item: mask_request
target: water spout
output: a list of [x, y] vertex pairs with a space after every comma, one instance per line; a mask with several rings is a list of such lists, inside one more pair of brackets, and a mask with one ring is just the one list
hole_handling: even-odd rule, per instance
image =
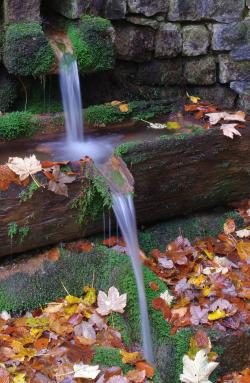
[[60, 63], [60, 82], [63, 105], [65, 117], [65, 122], [67, 137], [67, 141], [71, 143], [78, 142], [83, 142], [84, 138], [83, 129], [83, 119], [82, 106], [80, 85], [77, 62], [73, 55], [66, 53], [63, 57]]

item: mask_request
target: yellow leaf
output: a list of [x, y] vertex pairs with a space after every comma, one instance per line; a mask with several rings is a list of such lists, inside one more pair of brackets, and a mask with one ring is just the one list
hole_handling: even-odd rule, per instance
[[139, 352], [135, 352], [131, 353], [127, 352], [124, 350], [120, 350], [120, 354], [122, 357], [122, 362], [125, 364], [134, 364], [138, 361], [142, 359], [140, 354]]
[[71, 316], [79, 312], [79, 306], [78, 304], [74, 304], [72, 305], [67, 307], [66, 306], [64, 310], [65, 314], [68, 314], [66, 315]]
[[33, 318], [32, 316], [32, 318], [28, 318], [26, 321], [27, 326], [34, 328], [35, 327], [47, 327], [49, 322], [48, 318], [44, 317]]
[[31, 328], [30, 332], [31, 336], [35, 338], [39, 338], [42, 334], [44, 332], [44, 328]]
[[226, 314], [224, 310], [218, 309], [212, 313], [208, 315], [208, 320], [213, 321], [221, 319], [226, 317]]
[[127, 113], [129, 109], [128, 104], [123, 104], [119, 106], [120, 111], [123, 113]]
[[174, 121], [168, 121], [166, 125], [167, 129], [172, 130], [176, 130], [181, 128], [181, 126], [178, 122]]
[[192, 102], [195, 104], [196, 104], [202, 99], [200, 97], [189, 95], [187, 92], [187, 96], [191, 101]]
[[207, 297], [211, 294], [212, 290], [210, 287], [206, 286], [202, 289], [202, 293], [204, 297]]
[[241, 260], [247, 260], [250, 256], [250, 242], [239, 242], [237, 245], [237, 251], [239, 256]]
[[198, 287], [199, 286], [205, 281], [206, 277], [202, 274], [200, 276], [196, 277], [194, 277], [190, 278], [188, 282], [191, 284], [192, 284]]
[[85, 286], [83, 290], [86, 294], [83, 299], [83, 304], [85, 304], [87, 306], [92, 306], [96, 301], [96, 289], [92, 287], [86, 286]]
[[203, 249], [203, 250], [206, 255], [208, 259], [212, 260], [214, 257], [214, 253], [213, 252], [209, 252], [207, 249]]
[[26, 377], [26, 373], [18, 373], [13, 379], [12, 383], [24, 383], [26, 382], [25, 377]]
[[117, 100], [115, 100], [111, 102], [110, 105], [113, 106], [117, 106], [122, 104], [122, 102]]
[[71, 295], [67, 295], [65, 299], [67, 303], [71, 305], [81, 303], [81, 298], [76, 297]]

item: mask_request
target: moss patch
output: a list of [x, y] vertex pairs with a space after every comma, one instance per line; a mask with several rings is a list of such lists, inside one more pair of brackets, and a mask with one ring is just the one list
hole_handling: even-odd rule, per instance
[[110, 21], [107, 20], [100, 17], [87, 16], [83, 16], [80, 22], [76, 24], [71, 24], [68, 29], [68, 35], [72, 42], [74, 53], [77, 58], [79, 69], [82, 73], [88, 73], [98, 71], [109, 70], [114, 67], [114, 58], [115, 60], [114, 48], [111, 32], [112, 27]]
[[9, 72], [16, 75], [27, 76], [31, 75], [36, 76], [40, 76], [49, 72], [54, 62], [54, 55], [51, 47], [43, 32], [41, 25], [35, 22], [30, 23], [24, 23], [12, 24], [8, 27], [5, 35], [4, 50], [4, 63]]
[[37, 127], [37, 120], [33, 117], [31, 113], [27, 112], [13, 112], [2, 116], [0, 116], [0, 137], [6, 140], [11, 140], [15, 139], [19, 137], [32, 135]]

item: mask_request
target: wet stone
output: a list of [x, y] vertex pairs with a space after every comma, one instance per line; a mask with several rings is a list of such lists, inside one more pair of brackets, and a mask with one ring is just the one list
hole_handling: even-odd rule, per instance
[[40, 19], [40, 6], [41, 0], [5, 0], [4, 3], [5, 22], [7, 23], [14, 22], [19, 22], [23, 21], [24, 22], [39, 21]]
[[123, 24], [115, 27], [116, 36], [115, 41], [117, 52], [118, 58], [124, 60], [140, 62], [150, 60], [154, 49], [154, 40], [155, 32], [152, 28], [146, 27], [139, 27], [129, 24]]
[[182, 51], [183, 55], [190, 56], [195, 56], [202, 55], [207, 53], [210, 42], [210, 34], [206, 27], [201, 25], [189, 25], [191, 26], [186, 26], [182, 28], [183, 47]]
[[152, 28], [156, 30], [158, 29], [160, 24], [159, 23], [157, 20], [138, 16], [129, 16], [131, 17], [127, 17], [126, 20], [131, 23], [136, 25], [147, 26]]
[[245, 6], [245, 0], [170, 0], [170, 8], [168, 18], [171, 21], [191, 21], [210, 20], [214, 20], [220, 22], [228, 23], [240, 20]]
[[243, 22], [238, 22], [230, 24], [217, 24], [213, 25], [212, 50], [230, 50], [235, 48], [242, 44], [246, 41], [247, 37], [247, 25]]
[[181, 28], [179, 24], [171, 23], [163, 23], [160, 27], [156, 35], [155, 50], [155, 57], [159, 58], [174, 57], [181, 53], [182, 49], [182, 43]]
[[138, 83], [152, 86], [157, 85], [176, 85], [181, 83], [182, 77], [182, 59], [175, 59], [173, 60], [154, 60], [148, 63], [140, 64], [138, 72], [137, 81]]
[[230, 56], [231, 55], [223, 54], [219, 56], [219, 76], [220, 82], [224, 84], [229, 82], [236, 81], [250, 81], [250, 62], [248, 61], [233, 61]]
[[246, 94], [250, 92], [250, 82], [249, 82], [234, 81], [230, 83], [230, 88], [236, 92], [236, 93], [241, 94]]
[[184, 77], [189, 84], [200, 85], [211, 85], [215, 83], [216, 83], [216, 65], [215, 58], [211, 56], [207, 56], [207, 57], [200, 58], [190, 59], [185, 62], [184, 69]]
[[111, 20], [115, 20], [124, 19], [126, 14], [126, 8], [127, 8], [126, 4], [126, 0], [106, 0], [104, 7], [104, 17]]
[[91, 0], [81, 1], [83, 0], [45, 0], [45, 4], [49, 7], [53, 9], [58, 13], [70, 19], [75, 19], [80, 18], [81, 14], [85, 12], [90, 9], [91, 5]]
[[230, 56], [234, 61], [239, 61], [250, 60], [250, 44], [244, 44], [240, 46], [231, 51]]
[[167, 0], [128, 0], [128, 4], [129, 12], [134, 13], [142, 14], [148, 17], [153, 16], [159, 13], [166, 13], [168, 9], [169, 1]]
[[187, 89], [189, 94], [194, 94], [198, 96], [202, 99], [220, 106], [220, 107], [225, 108], [231, 109], [234, 108], [235, 101], [236, 99], [236, 95], [234, 91], [225, 86], [224, 86], [217, 84], [216, 85], [199, 87], [201, 86], [193, 86]]

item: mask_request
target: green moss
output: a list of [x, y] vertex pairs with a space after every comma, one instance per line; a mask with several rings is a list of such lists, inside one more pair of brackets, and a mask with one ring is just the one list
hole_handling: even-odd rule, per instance
[[34, 132], [37, 127], [37, 120], [33, 117], [31, 113], [27, 112], [13, 112], [0, 116], [0, 137], [7, 140], [12, 140], [24, 136], [29, 136]]
[[120, 351], [121, 350], [109, 347], [96, 347], [94, 356], [93, 363], [98, 365], [102, 368], [105, 367], [109, 367], [116, 366], [122, 368], [122, 369], [125, 374], [127, 372], [132, 368], [128, 365], [124, 365], [121, 358]]
[[79, 69], [82, 73], [86, 73], [98, 71], [109, 70], [114, 67], [114, 47], [111, 34], [111, 22], [100, 17], [86, 16], [82, 17], [81, 21], [77, 24], [72, 24], [68, 29], [68, 35], [71, 40], [74, 52], [77, 58]]
[[91, 106], [84, 111], [84, 116], [87, 123], [95, 126], [106, 125], [114, 123], [120, 122], [129, 117], [131, 113], [122, 113], [119, 108], [120, 107], [108, 105], [93, 105], [95, 106]]
[[33, 197], [34, 192], [38, 190], [39, 188], [39, 186], [33, 181], [26, 189], [21, 191], [19, 195], [21, 202], [25, 202], [29, 200]]
[[84, 190], [80, 192], [78, 196], [71, 202], [71, 207], [78, 210], [78, 217], [77, 222], [79, 225], [83, 225], [87, 223], [89, 218], [96, 220], [102, 213], [104, 209], [110, 209], [112, 206], [111, 196], [106, 182], [105, 178], [100, 175], [96, 173], [95, 169], [93, 167], [94, 173], [87, 171], [85, 174], [84, 182], [83, 186]]
[[18, 224], [17, 226], [16, 222], [11, 222], [8, 226], [8, 236], [12, 241], [13, 239], [17, 234], [18, 232]]
[[49, 72], [55, 60], [54, 57], [53, 51], [43, 32], [41, 25], [35, 22], [30, 23], [25, 23], [11, 24], [7, 29], [5, 37], [4, 50], [4, 63], [9, 72], [16, 75], [27, 76], [31, 75], [36, 76], [40, 76]]
[[18, 94], [18, 89], [17, 82], [6, 73], [4, 72], [3, 71], [0, 77], [0, 111], [4, 113], [5, 112], [9, 110], [17, 98]]

